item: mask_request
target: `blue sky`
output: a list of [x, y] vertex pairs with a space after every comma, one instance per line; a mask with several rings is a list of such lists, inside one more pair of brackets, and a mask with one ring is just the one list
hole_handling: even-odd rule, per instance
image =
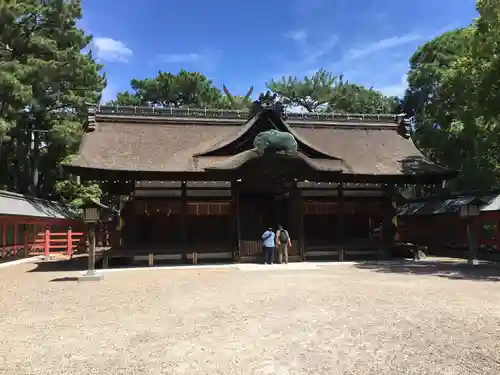
[[95, 36], [92, 48], [97, 59], [104, 64], [108, 79], [103, 101], [113, 99], [117, 92], [127, 89], [132, 78], [153, 77], [158, 70], [177, 72], [182, 68], [203, 72], [220, 88], [224, 82], [234, 95], [244, 95], [251, 85], [255, 86], [255, 95], [264, 90], [266, 81], [286, 75], [303, 76], [323, 67], [337, 74], [343, 74], [349, 81], [374, 87], [389, 95], [400, 95], [404, 91], [409, 58], [418, 46], [442, 32], [470, 24], [476, 14], [474, 0], [255, 0], [251, 1], [207, 0], [146, 0], [141, 5], [131, 0], [83, 0], [84, 17], [80, 26]]

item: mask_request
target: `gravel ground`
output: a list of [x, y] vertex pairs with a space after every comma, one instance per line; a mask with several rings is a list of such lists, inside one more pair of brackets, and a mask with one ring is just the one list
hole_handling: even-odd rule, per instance
[[0, 269], [0, 374], [79, 374], [316, 374], [398, 374], [500, 374], [500, 282], [442, 278], [430, 274], [422, 275], [377, 271], [349, 265], [326, 266], [308, 270], [268, 271], [255, 272], [236, 269], [146, 270], [107, 273], [103, 282], [81, 283], [73, 281], [50, 281], [78, 275], [76, 271], [52, 272], [28, 272], [38, 268], [32, 263]]

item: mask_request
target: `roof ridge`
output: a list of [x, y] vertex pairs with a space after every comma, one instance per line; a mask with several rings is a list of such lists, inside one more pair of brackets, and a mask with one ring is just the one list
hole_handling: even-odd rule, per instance
[[441, 201], [458, 199], [469, 198], [475, 197], [475, 198], [487, 196], [492, 195], [500, 195], [500, 188], [493, 188], [491, 189], [480, 189], [461, 191], [441, 191], [431, 195], [427, 196], [414, 198], [405, 200], [405, 204], [418, 203], [422, 202], [435, 201]]
[[10, 198], [23, 200], [28, 201], [37, 201], [46, 203], [57, 204], [61, 205], [66, 206], [65, 204], [59, 201], [42, 198], [27, 194], [17, 193], [19, 192], [14, 192], [6, 190], [0, 190], [0, 197]]
[[[94, 108], [96, 114], [109, 115], [116, 115], [138, 117], [142, 116], [167, 117], [209, 118], [232, 119], [246, 119], [250, 112], [246, 110], [218, 109], [212, 108], [192, 108], [188, 107], [180, 108], [171, 107], [167, 108], [155, 107], [125, 106], [103, 106], [99, 105]], [[341, 121], [372, 122], [386, 123], [391, 122], [397, 123], [406, 114], [366, 114], [344, 113], [329, 113], [325, 112], [303, 113], [286, 112], [287, 120]]]

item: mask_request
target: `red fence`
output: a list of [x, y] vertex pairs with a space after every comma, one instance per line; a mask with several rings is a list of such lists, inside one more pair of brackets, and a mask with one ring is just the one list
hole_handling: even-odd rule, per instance
[[74, 251], [78, 249], [78, 247], [83, 245], [84, 233], [82, 232], [73, 232], [70, 228], [65, 232], [52, 232], [49, 230], [45, 230], [44, 232], [40, 232], [35, 235], [34, 242], [29, 248], [28, 255], [42, 255], [46, 256], [53, 255], [66, 255], [70, 257], [73, 255]]

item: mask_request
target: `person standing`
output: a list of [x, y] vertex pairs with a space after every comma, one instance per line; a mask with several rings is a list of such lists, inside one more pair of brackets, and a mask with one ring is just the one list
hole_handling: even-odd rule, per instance
[[288, 248], [291, 247], [291, 240], [289, 234], [287, 230], [282, 227], [284, 226], [279, 225], [278, 230], [276, 234], [276, 243], [278, 251], [278, 262], [281, 264], [283, 261], [283, 256], [285, 264], [288, 264]]
[[275, 235], [272, 229], [273, 228], [270, 228], [264, 232], [262, 236], [263, 243], [263, 247], [264, 263], [267, 264], [273, 264], [274, 262], [275, 240]]

